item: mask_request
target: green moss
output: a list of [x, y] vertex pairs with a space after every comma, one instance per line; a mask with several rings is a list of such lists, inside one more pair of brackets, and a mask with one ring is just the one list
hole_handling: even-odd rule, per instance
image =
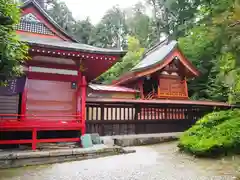
[[207, 115], [198, 121], [197, 121], [195, 125], [188, 130], [184, 132], [180, 138], [180, 141], [178, 147], [185, 152], [189, 152], [198, 156], [216, 156], [229, 153], [236, 153], [240, 152], [240, 110], [228, 110], [226, 111], [214, 112]]

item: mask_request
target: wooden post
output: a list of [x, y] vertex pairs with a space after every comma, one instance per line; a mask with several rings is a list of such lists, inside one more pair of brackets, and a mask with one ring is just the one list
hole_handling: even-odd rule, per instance
[[37, 144], [37, 132], [36, 128], [33, 128], [32, 133], [32, 150], [36, 150]]
[[27, 82], [28, 84], [27, 80], [27, 76], [26, 79], [24, 90], [21, 96], [21, 115], [20, 119], [21, 121], [26, 119], [27, 104], [27, 92], [28, 86]]
[[139, 80], [138, 84], [140, 92], [140, 95], [141, 99], [144, 99], [143, 86], [143, 81], [141, 80]]
[[[100, 130], [100, 135], [103, 136], [105, 135], [104, 128], [105, 114], [104, 108], [105, 110], [104, 105], [102, 102], [100, 105], [100, 111], [101, 115], [100, 116], [101, 120], [100, 118], [101, 124], [100, 123], [101, 128], [100, 126], [101, 132]], [[108, 119], [108, 110], [106, 113], [107, 116], [106, 116]], [[108, 120], [107, 118], [106, 120]]]
[[85, 117], [86, 119], [85, 115], [86, 107], [86, 90], [87, 84], [85, 76], [82, 76], [81, 90], [81, 94], [82, 98], [81, 96], [82, 102], [81, 107], [82, 123], [82, 134], [83, 136], [86, 132], [86, 122]]
[[160, 74], [158, 77], [158, 91], [157, 95], [158, 93], [158, 97], [159, 99], [161, 94], [160, 90], [161, 92], [160, 87]]
[[188, 96], [188, 90], [186, 77], [185, 76], [184, 80], [185, 94], [187, 98]]
[[76, 94], [76, 116], [77, 120], [81, 120], [81, 98], [80, 100], [81, 96], [80, 98], [81, 94], [81, 84], [82, 80], [81, 73], [82, 72], [78, 71], [77, 85]]
[[[24, 85], [24, 90], [21, 97], [21, 115], [20, 119], [21, 121], [26, 119], [27, 105], [27, 100], [28, 84], [28, 79], [26, 76], [25, 87]], [[26, 72], [31, 72], [31, 67], [28, 67], [28, 71]]]

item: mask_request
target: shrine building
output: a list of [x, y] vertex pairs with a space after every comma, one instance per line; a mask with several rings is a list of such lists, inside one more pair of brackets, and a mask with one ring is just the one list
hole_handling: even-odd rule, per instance
[[194, 67], [190, 61], [189, 62], [177, 46], [177, 41], [169, 41], [167, 38], [166, 40], [154, 46], [146, 52], [141, 60], [131, 71], [127, 73], [122, 75], [119, 79], [113, 82], [113, 85], [119, 85], [137, 89], [140, 91], [140, 99], [168, 99], [185, 100], [189, 99], [187, 83], [187, 79], [191, 79], [199, 76], [200, 72]]

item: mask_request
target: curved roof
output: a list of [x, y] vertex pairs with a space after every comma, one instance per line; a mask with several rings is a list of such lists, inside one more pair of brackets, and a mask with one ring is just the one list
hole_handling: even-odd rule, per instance
[[182, 63], [193, 75], [194, 76], [198, 76], [200, 73], [192, 64], [191, 62], [187, 60], [181, 52], [178, 47], [178, 42], [174, 40], [169, 41], [168, 39], [164, 40], [164, 41], [157, 44], [147, 51], [143, 56], [141, 61], [134, 67], [128, 72], [124, 74], [118, 79], [111, 84], [113, 84], [117, 85], [118, 84], [122, 84], [139, 78], [149, 73], [155, 72], [163, 68], [174, 59], [170, 56], [177, 56], [181, 57], [179, 59]]
[[165, 59], [165, 58], [168, 54], [174, 50], [177, 45], [177, 41], [174, 40], [174, 41], [169, 42], [165, 41], [158, 46], [154, 48], [149, 50], [143, 57], [143, 58], [136, 66], [132, 68], [132, 71], [136, 71], [141, 70], [147, 68], [149, 68], [155, 65]]

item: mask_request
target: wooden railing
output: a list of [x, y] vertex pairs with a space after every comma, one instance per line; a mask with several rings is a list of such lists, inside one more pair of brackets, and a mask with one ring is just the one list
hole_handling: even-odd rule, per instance
[[0, 145], [13, 144], [32, 144], [32, 150], [36, 150], [37, 146], [37, 143], [64, 142], [80, 142], [80, 137], [62, 138], [54, 138], [38, 139], [38, 132], [45, 131], [77, 131], [81, 132], [84, 127], [85, 129], [85, 121], [78, 115], [37, 115], [39, 116], [31, 115], [8, 114], [0, 114], [0, 134], [6, 132], [31, 132], [31, 138], [25, 139], [12, 139], [10, 138], [4, 139], [4, 135], [0, 137]]
[[161, 104], [121, 103], [114, 102], [110, 103], [102, 102], [93, 102], [95, 103], [88, 102], [86, 106], [86, 124], [88, 133], [98, 133], [101, 135], [112, 135], [135, 134], [157, 133], [168, 132], [177, 132], [186, 130], [188, 128], [204, 115], [211, 112], [215, 109], [226, 109], [230, 107], [221, 107], [198, 105], [190, 104], [192, 105], [178, 104]]

